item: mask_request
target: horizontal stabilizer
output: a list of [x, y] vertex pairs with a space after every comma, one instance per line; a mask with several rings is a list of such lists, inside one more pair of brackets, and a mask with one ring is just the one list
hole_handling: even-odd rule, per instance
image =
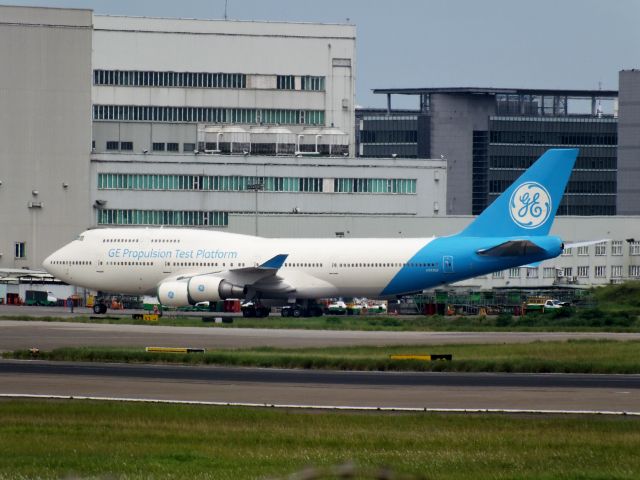
[[260, 269], [270, 269], [277, 270], [281, 268], [284, 264], [289, 254], [279, 254], [268, 260], [259, 266]]
[[583, 242], [565, 243], [564, 245], [564, 249], [574, 248], [578, 248], [580, 247], [593, 245], [610, 241], [610, 239], [599, 239], [601, 240], [581, 241]]
[[478, 250], [476, 253], [481, 256], [500, 257], [515, 257], [540, 254], [545, 252], [545, 250], [529, 240], [514, 240], [512, 241], [508, 241], [488, 249]]

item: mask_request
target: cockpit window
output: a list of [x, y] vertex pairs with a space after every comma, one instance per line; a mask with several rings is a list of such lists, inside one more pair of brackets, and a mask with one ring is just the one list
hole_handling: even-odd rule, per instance
[[84, 240], [84, 236], [83, 235], [79, 235], [77, 238], [78, 241], [82, 241]]

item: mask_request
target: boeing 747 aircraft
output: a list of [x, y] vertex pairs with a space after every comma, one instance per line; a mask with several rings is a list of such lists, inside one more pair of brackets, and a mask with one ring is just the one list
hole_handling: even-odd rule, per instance
[[[543, 155], [463, 231], [455, 235], [437, 238], [401, 238], [333, 239], [265, 238], [201, 229], [151, 228], [104, 228], [87, 230], [75, 240], [54, 253], [44, 261], [44, 268], [54, 276], [68, 283], [103, 292], [115, 292], [138, 295], [157, 295], [163, 305], [180, 306], [229, 298], [244, 298], [259, 301], [273, 299], [295, 304], [292, 314], [296, 316], [319, 314], [314, 299], [333, 297], [393, 298], [421, 291], [428, 288], [557, 257], [563, 251], [563, 240], [549, 232], [578, 153], [578, 149], [551, 149]], [[106, 306], [98, 303], [95, 311], [104, 313]], [[268, 308], [257, 311], [258, 316], [268, 315]]]

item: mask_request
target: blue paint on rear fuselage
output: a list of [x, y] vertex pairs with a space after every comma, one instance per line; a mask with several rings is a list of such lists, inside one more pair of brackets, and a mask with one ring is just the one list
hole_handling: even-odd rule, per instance
[[[418, 292], [428, 288], [498, 271], [529, 264], [556, 257], [562, 253], [562, 241], [559, 237], [551, 236], [521, 237], [472, 237], [456, 235], [454, 236], [437, 238], [423, 247], [412, 257], [406, 263], [380, 294], [384, 296], [399, 295]], [[540, 247], [542, 251], [536, 254], [507, 257], [500, 257], [477, 255], [477, 251], [486, 250], [511, 240], [528, 240]]]

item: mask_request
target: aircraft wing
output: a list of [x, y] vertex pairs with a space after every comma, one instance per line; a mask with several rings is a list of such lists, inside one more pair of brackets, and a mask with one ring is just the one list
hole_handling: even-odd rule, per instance
[[162, 301], [163, 295], [167, 295], [168, 304], [175, 296], [177, 290], [184, 289], [182, 294], [186, 298], [196, 301], [204, 301], [212, 295], [222, 294], [223, 290], [225, 295], [233, 297], [237, 295], [244, 296], [259, 293], [265, 293], [281, 295], [286, 295], [297, 290], [292, 285], [276, 274], [287, 260], [288, 254], [280, 254], [256, 266], [206, 272], [194, 272], [180, 275], [166, 279], [158, 285], [158, 296]]
[[279, 254], [256, 266], [206, 272], [201, 272], [179, 275], [174, 280], [188, 280], [192, 278], [207, 275], [224, 278], [225, 281], [234, 285], [245, 286], [252, 288], [258, 291], [273, 293], [286, 293], [295, 291], [295, 288], [290, 285], [277, 275], [278, 270], [283, 266], [289, 254]]

